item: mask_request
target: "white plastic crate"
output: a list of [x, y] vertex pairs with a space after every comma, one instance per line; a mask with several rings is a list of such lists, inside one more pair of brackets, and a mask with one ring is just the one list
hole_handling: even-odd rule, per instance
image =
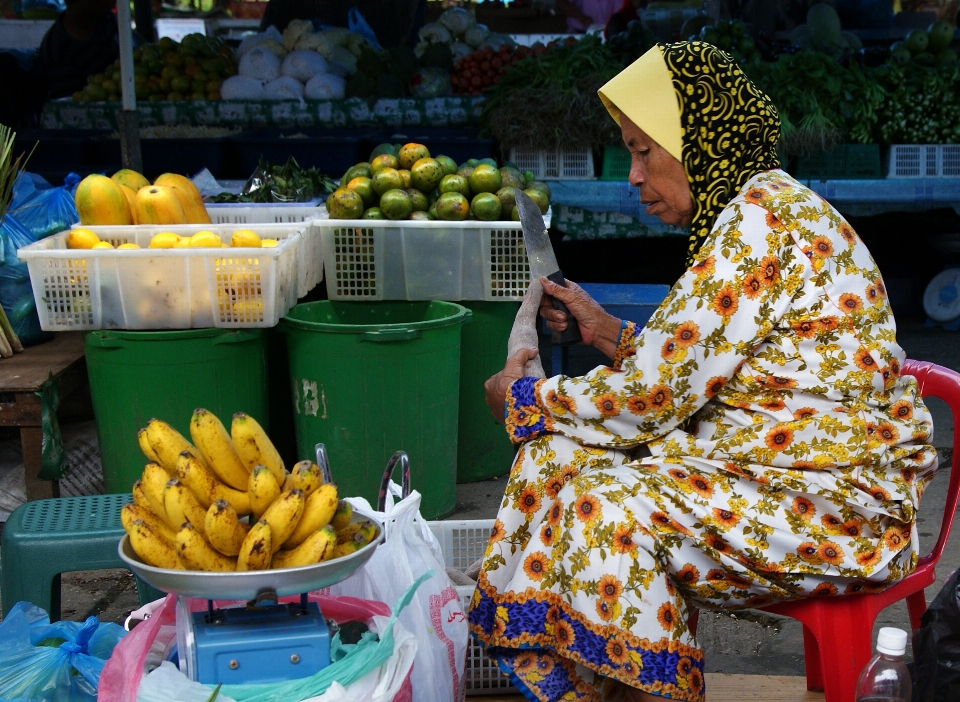
[[[430, 529], [440, 542], [446, 567], [465, 570], [484, 555], [494, 520], [485, 520], [447, 521], [434, 521], [428, 522]], [[511, 692], [516, 690], [506, 676], [502, 674], [497, 665], [485, 655], [481, 646], [471, 638], [468, 646], [465, 673], [465, 686], [467, 695], [489, 694], [493, 692]], [[456, 588], [463, 604], [464, 612], [468, 612], [474, 588], [470, 586], [462, 586]]]
[[275, 326], [297, 300], [297, 257], [303, 225], [264, 224], [251, 227], [265, 238], [278, 239], [277, 247], [260, 249], [146, 249], [153, 235], [163, 230], [186, 235], [205, 229], [213, 231], [228, 241], [235, 225], [89, 226], [100, 238], [114, 244], [137, 243], [141, 250], [67, 249], [65, 231], [18, 250], [18, 258], [27, 263], [41, 326], [46, 331], [110, 329], [145, 330], [207, 328], [263, 328]]
[[[328, 299], [342, 301], [418, 300], [445, 300], [520, 301], [531, 281], [520, 222], [343, 220], [315, 220], [312, 225], [320, 231]], [[550, 227], [550, 211], [544, 216], [545, 226]]]
[[311, 224], [313, 220], [327, 218], [327, 211], [324, 205], [315, 206], [299, 205], [282, 205], [226, 204], [215, 207], [208, 205], [207, 210], [212, 222], [219, 224], [246, 224], [277, 223], [284, 224], [307, 223], [302, 233], [301, 250], [298, 255], [298, 297], [303, 297], [323, 280], [323, 264], [318, 232]]
[[590, 180], [595, 179], [594, 165], [592, 149], [588, 148], [575, 149], [544, 150], [520, 148], [512, 148], [510, 152], [510, 160], [521, 171], [531, 171], [539, 179], [568, 180]]
[[944, 145], [891, 145], [890, 149], [888, 178], [933, 177], [955, 177], [960, 176], [960, 144], [946, 144]]

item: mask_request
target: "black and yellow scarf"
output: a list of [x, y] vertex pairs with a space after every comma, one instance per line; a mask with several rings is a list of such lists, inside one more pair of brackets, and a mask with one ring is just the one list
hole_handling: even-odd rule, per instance
[[[682, 162], [689, 182], [694, 204], [688, 260], [689, 265], [710, 232], [720, 213], [748, 180], [757, 174], [781, 166], [775, 149], [780, 133], [779, 115], [772, 101], [751, 82], [729, 55], [713, 46], [702, 42], [681, 42], [656, 46], [600, 89], [600, 96], [618, 124], [621, 109], [637, 125]], [[664, 64], [676, 97], [676, 104], [667, 105], [665, 83]]]

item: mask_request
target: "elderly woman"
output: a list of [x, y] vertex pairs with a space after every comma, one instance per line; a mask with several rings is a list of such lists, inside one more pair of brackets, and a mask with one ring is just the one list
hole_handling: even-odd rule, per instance
[[[651, 215], [692, 229], [689, 267], [644, 329], [611, 317], [572, 282], [567, 289], [542, 280], [545, 293], [565, 302], [586, 341], [614, 360], [583, 377], [523, 378], [523, 366], [537, 350], [521, 350], [486, 385], [488, 402], [520, 446], [484, 561], [469, 617], [472, 632], [531, 700], [704, 699], [703, 654], [686, 624], [692, 608], [738, 609], [791, 599], [882, 590], [911, 572], [917, 560], [916, 508], [938, 462], [929, 441], [933, 425], [912, 378], [899, 375], [904, 358], [880, 273], [862, 241], [835, 208], [781, 170], [775, 150], [780, 128], [776, 109], [724, 53], [696, 41], [655, 47], [602, 88], [600, 94], [633, 157], [630, 175]], [[555, 331], [573, 322], [545, 302], [540, 313]]]

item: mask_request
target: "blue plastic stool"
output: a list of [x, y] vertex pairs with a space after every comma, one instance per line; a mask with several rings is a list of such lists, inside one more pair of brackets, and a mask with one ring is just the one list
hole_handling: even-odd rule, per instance
[[[664, 300], [670, 289], [669, 285], [655, 284], [626, 284], [580, 283], [581, 288], [600, 304], [607, 312], [621, 319], [625, 319], [643, 326]], [[551, 347], [551, 369], [552, 375], [566, 374], [569, 366], [569, 347], [559, 347], [555, 345]]]
[[[28, 601], [46, 610], [52, 622], [61, 619], [60, 573], [66, 572], [127, 567], [118, 555], [118, 546], [124, 534], [120, 519], [120, 507], [132, 499], [130, 494], [99, 495], [38, 500], [25, 503], [13, 511], [0, 534], [0, 596], [5, 616], [17, 601]], [[137, 585], [141, 605], [163, 597], [163, 593], [138, 580]]]

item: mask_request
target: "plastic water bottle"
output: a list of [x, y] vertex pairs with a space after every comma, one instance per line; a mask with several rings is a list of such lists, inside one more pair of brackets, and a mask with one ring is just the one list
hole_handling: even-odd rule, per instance
[[897, 628], [880, 628], [876, 649], [877, 653], [867, 664], [861, 672], [857, 685], [856, 702], [910, 702], [912, 695], [912, 685], [909, 671], [903, 659], [907, 641], [907, 633]]

